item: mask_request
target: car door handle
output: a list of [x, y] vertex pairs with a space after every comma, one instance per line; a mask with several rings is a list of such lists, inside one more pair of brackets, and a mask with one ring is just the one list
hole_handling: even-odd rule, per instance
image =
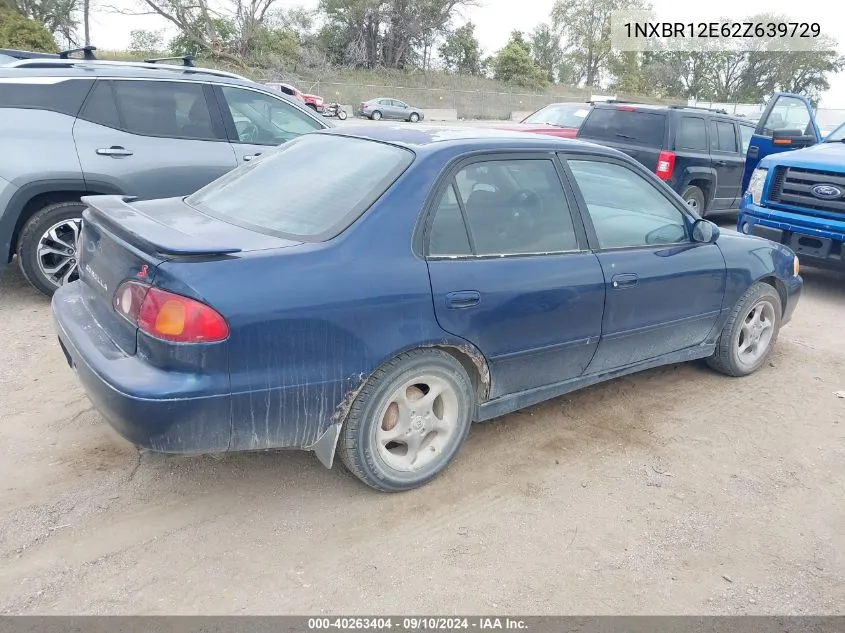
[[747, 153], [748, 157], [752, 158], [756, 158], [759, 154], [759, 147], [757, 146], [750, 146]]
[[454, 309], [459, 309], [471, 307], [477, 305], [480, 301], [480, 293], [476, 291], [460, 291], [456, 292], [452, 292], [447, 294], [445, 299], [447, 308]]
[[95, 151], [99, 155], [107, 156], [120, 157], [132, 156], [133, 152], [124, 148], [120, 146], [112, 146], [108, 148], [100, 148]]
[[638, 282], [638, 276], [635, 274], [619, 274], [613, 276], [611, 280], [613, 288], [617, 288], [622, 289], [636, 286]]
[[260, 152], [252, 155], [247, 155], [243, 156], [243, 160], [246, 161], [251, 161], [252, 159], [257, 157], [261, 155], [261, 153]]

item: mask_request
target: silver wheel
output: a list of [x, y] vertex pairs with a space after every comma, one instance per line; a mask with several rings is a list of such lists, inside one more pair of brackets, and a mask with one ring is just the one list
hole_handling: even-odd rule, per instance
[[737, 340], [737, 353], [739, 361], [748, 366], [753, 365], [769, 351], [775, 330], [776, 319], [774, 306], [768, 301], [764, 299], [756, 303], [747, 313], [741, 325], [739, 336]]
[[700, 208], [697, 200], [693, 198], [686, 200], [687, 205], [692, 209], [698, 213], [700, 210]]
[[43, 234], [38, 243], [37, 252], [37, 259], [39, 268], [44, 277], [57, 287], [78, 279], [77, 252], [77, 246], [82, 222], [80, 218], [73, 218], [60, 221], [52, 226]]
[[459, 430], [459, 398], [455, 388], [444, 379], [431, 375], [424, 375], [407, 382], [394, 391], [380, 417], [380, 423], [376, 430], [377, 448], [380, 456], [387, 465], [399, 471], [412, 472], [428, 467], [435, 462], [448, 459], [451, 454], [450, 445], [457, 438]]

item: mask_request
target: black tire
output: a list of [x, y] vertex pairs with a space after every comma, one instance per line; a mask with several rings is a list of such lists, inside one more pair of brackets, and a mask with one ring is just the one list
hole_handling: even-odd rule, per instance
[[419, 120], [419, 114], [415, 112], [411, 114], [409, 118], [409, 122], [413, 123], [417, 123]]
[[[340, 435], [337, 448], [338, 455], [348, 470], [370, 487], [383, 492], [400, 492], [423, 486], [441, 473], [451, 462], [463, 443], [469, 431], [476, 400], [472, 382], [463, 366], [450, 354], [438, 349], [420, 349], [401, 354], [376, 370], [356, 397]], [[447, 444], [433, 462], [415, 471], [400, 470], [387, 463], [375, 437], [395, 393], [407, 382], [424, 376], [433, 376], [448, 383], [457, 397], [457, 419]]]
[[684, 200], [693, 210], [697, 212], [699, 216], [704, 217], [706, 211], [705, 207], [706, 203], [704, 192], [697, 186], [690, 185], [685, 188], [682, 194]]
[[[705, 360], [712, 369], [729, 376], [736, 377], [746, 376], [759, 370], [767, 361], [776, 343], [781, 323], [782, 309], [781, 299], [777, 291], [767, 283], [755, 282], [745, 293], [735, 305], [717, 340], [714, 354]], [[743, 325], [753, 308], [767, 302], [773, 316], [773, 331], [765, 352], [752, 363], [743, 362], [740, 356], [739, 348], [743, 331]]]
[[344, 110], [340, 109], [342, 110], [338, 110], [337, 117], [338, 115], [339, 120], [346, 120], [347, 118], [347, 114]]
[[[67, 201], [49, 205], [36, 212], [26, 223], [18, 239], [17, 250], [18, 259], [21, 271], [30, 284], [47, 296], [51, 296], [61, 284], [57, 284], [43, 273], [39, 265], [38, 254], [39, 242], [52, 226], [66, 220], [81, 220], [82, 215], [85, 205], [79, 201]], [[67, 281], [73, 281], [78, 275], [74, 275]]]
[[380, 111], [376, 110], [370, 116], [371, 120], [376, 121], [381, 120], [382, 116], [382, 114]]

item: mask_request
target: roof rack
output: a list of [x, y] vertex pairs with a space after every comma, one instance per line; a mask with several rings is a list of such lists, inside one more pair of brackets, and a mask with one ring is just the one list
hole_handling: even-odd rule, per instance
[[669, 105], [668, 107], [672, 109], [689, 109], [707, 111], [725, 115], [729, 114], [726, 110], [722, 109], [709, 108], [705, 107], [698, 106], [680, 105]]
[[42, 59], [22, 59], [16, 62], [12, 62], [5, 67], [22, 68], [40, 68], [44, 69], [55, 68], [68, 68], [83, 64], [93, 67], [143, 68], [150, 70], [181, 70], [186, 73], [204, 74], [241, 80], [249, 81], [246, 77], [225, 71], [192, 66], [188, 67], [144, 62], [130, 62], [106, 60], [91, 60], [77, 59]]
[[193, 62], [195, 56], [189, 55], [184, 56], [168, 57], [161, 58], [157, 58], [145, 59], [143, 63], [154, 64], [160, 62], [168, 61], [181, 60], [184, 67], [195, 67], [195, 64]]
[[61, 59], [70, 59], [70, 55], [77, 53], [83, 53], [83, 59], [86, 61], [93, 61], [97, 59], [93, 53], [97, 49], [95, 46], [87, 45], [86, 46], [79, 48], [65, 50], [58, 52], [58, 57]]

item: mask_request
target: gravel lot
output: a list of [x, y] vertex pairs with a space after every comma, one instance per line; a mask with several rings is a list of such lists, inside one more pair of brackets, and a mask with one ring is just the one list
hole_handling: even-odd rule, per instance
[[746, 379], [723, 378], [697, 363], [663, 368], [601, 385], [474, 428], [455, 465], [428, 487], [398, 496], [371, 492], [338, 467], [328, 472], [309, 454], [288, 451], [197, 458], [140, 453], [115, 435], [91, 407], [64, 360], [51, 328], [48, 300], [29, 287], [13, 265], [0, 276], [0, 614], [304, 614], [308, 613], [685, 614], [835, 614], [845, 606], [845, 401], [834, 394], [845, 389], [844, 277], [807, 270], [805, 293], [792, 324], [784, 329], [769, 367]]

